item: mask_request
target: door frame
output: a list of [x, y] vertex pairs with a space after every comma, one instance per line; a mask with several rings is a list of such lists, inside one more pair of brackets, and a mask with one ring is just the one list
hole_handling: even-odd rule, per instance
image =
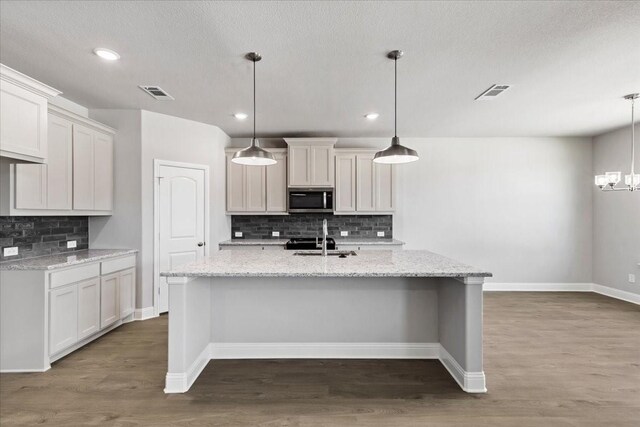
[[204, 190], [205, 194], [204, 205], [204, 238], [205, 244], [204, 251], [205, 257], [209, 255], [209, 249], [210, 245], [208, 241], [210, 237], [210, 214], [209, 169], [208, 165], [171, 161], [159, 159], [154, 159], [154, 174], [153, 178], [154, 182], [154, 231], [153, 235], [154, 243], [153, 274], [153, 308], [154, 316], [159, 316], [159, 305], [160, 273], [159, 269], [160, 247], [160, 197], [160, 170], [161, 166], [166, 166], [200, 170], [204, 171]]

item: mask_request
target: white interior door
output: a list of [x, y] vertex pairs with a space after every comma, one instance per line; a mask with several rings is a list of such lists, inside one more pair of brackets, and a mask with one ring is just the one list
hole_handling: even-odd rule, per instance
[[[161, 165], [159, 171], [159, 271], [169, 270], [179, 265], [203, 259], [205, 253], [205, 170], [185, 167]], [[159, 283], [159, 313], [168, 312], [168, 289], [166, 278], [160, 276]]]

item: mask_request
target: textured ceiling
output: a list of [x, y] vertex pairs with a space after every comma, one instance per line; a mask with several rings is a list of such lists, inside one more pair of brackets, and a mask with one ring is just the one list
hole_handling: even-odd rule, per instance
[[[393, 62], [385, 58], [387, 50], [404, 49], [405, 57], [399, 61], [399, 133], [400, 137], [592, 135], [629, 123], [629, 107], [620, 97], [640, 89], [640, 2], [294, 2], [44, 1], [4, 1], [0, 2], [0, 61], [63, 91], [66, 98], [91, 108], [140, 108], [217, 125], [234, 138], [251, 134], [251, 119], [239, 123], [231, 116], [235, 111], [251, 112], [251, 63], [242, 58], [247, 51], [257, 50], [265, 57], [258, 65], [258, 134], [265, 136], [304, 135], [333, 135], [343, 137], [391, 136], [393, 124]], [[480, 102], [473, 99], [493, 83], [513, 84], [513, 88], [496, 100]], [[171, 102], [157, 102], [136, 87], [140, 85], [159, 85], [177, 99]], [[103, 62], [90, 52], [97, 46], [114, 49], [123, 57], [116, 63]], [[378, 120], [371, 123], [362, 117], [372, 111], [381, 113]]]

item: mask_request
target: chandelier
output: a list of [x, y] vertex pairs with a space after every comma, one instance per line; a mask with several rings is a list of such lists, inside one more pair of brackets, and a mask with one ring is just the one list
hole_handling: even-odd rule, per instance
[[631, 167], [630, 174], [625, 175], [625, 186], [617, 186], [621, 179], [621, 171], [611, 172], [605, 172], [605, 174], [595, 176], [595, 184], [603, 191], [635, 191], [640, 190], [640, 174], [635, 173], [634, 168], [635, 153], [634, 122], [634, 101], [639, 97], [638, 93], [625, 95], [624, 99], [631, 100]]

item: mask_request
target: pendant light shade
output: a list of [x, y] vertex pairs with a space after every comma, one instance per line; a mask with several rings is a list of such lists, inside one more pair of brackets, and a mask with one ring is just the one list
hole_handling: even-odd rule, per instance
[[389, 147], [376, 153], [373, 160], [375, 163], [388, 164], [397, 164], [413, 162], [419, 160], [419, 157], [416, 151], [400, 144], [399, 138], [397, 135], [397, 60], [401, 58], [403, 54], [403, 52], [399, 50], [395, 50], [388, 53], [387, 57], [394, 60], [394, 136]]
[[255, 52], [251, 52], [246, 55], [247, 59], [253, 62], [253, 137], [250, 146], [235, 153], [231, 161], [238, 164], [250, 166], [265, 166], [272, 165], [277, 163], [272, 153], [260, 147], [258, 139], [256, 137], [256, 104], [255, 100], [256, 96], [256, 92], [255, 63], [262, 59], [261, 55]]

